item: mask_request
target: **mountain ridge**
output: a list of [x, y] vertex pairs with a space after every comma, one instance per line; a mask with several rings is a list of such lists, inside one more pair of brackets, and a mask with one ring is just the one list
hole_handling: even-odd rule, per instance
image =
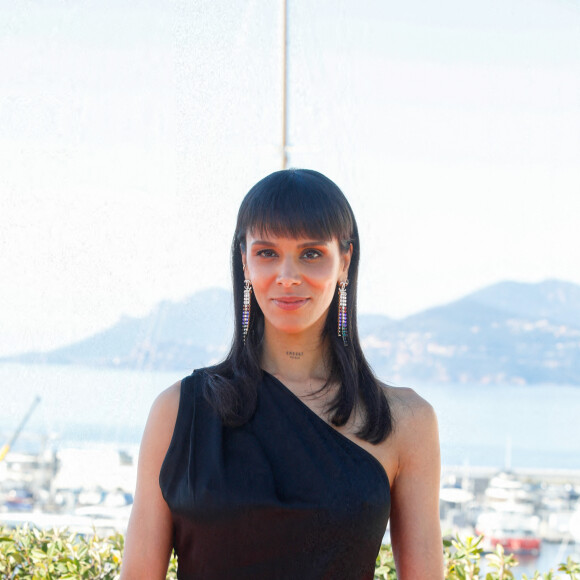
[[[393, 319], [383, 315], [359, 314], [359, 333], [365, 354], [379, 376], [388, 382], [427, 381], [431, 382], [532, 384], [537, 383], [555, 383], [580, 384], [580, 286], [569, 282], [551, 279], [536, 283], [504, 281], [488, 286], [449, 303], [429, 308], [401, 319]], [[123, 317], [110, 328], [78, 342], [46, 353], [31, 352], [1, 359], [21, 362], [75, 364], [143, 369], [190, 369], [215, 363], [225, 356], [231, 342], [233, 307], [231, 294], [227, 290], [216, 288], [198, 292], [179, 302], [162, 301], [145, 318]]]

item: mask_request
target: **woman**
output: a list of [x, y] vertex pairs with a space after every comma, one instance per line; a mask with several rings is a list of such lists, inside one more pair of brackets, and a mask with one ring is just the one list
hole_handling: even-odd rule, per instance
[[135, 500], [128, 528], [121, 579], [164, 579], [172, 547], [177, 552], [179, 578], [202, 580], [227, 579], [373, 579], [375, 560], [388, 520], [399, 580], [442, 580], [443, 562], [438, 507], [440, 464], [437, 422], [432, 407], [411, 390], [383, 385], [374, 376], [361, 351], [356, 324], [356, 297], [359, 254], [358, 230], [352, 211], [340, 189], [326, 177], [312, 170], [287, 170], [270, 174], [251, 189], [240, 206], [232, 250], [236, 326], [232, 349], [223, 363], [197, 371], [160, 394], [152, 406], [141, 444]]

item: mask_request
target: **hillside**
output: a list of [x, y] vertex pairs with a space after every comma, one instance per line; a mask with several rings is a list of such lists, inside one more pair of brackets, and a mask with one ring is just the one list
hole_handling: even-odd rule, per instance
[[580, 286], [555, 280], [550, 280], [536, 284], [503, 282], [483, 289], [447, 305], [429, 309], [399, 321], [395, 325], [367, 334], [363, 339], [363, 345], [378, 374], [395, 381], [413, 379], [437, 382], [471, 383], [557, 383], [580, 384]]
[[[400, 320], [394, 320], [382, 315], [361, 314], [359, 321], [360, 334], [364, 350], [378, 375], [390, 382], [420, 381], [466, 383], [555, 383], [580, 384], [580, 286], [557, 280], [550, 280], [535, 284], [503, 282], [485, 288], [446, 305], [429, 309]], [[111, 328], [80, 342], [46, 353], [28, 353], [9, 359], [30, 362], [108, 366], [142, 369], [192, 369], [219, 360], [227, 350], [231, 339], [233, 310], [230, 293], [220, 288], [196, 293], [183, 302], [162, 302], [145, 318], [123, 318]]]

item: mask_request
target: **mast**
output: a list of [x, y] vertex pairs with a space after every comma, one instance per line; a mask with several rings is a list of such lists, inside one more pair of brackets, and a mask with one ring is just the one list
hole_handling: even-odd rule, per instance
[[287, 151], [287, 54], [288, 50], [287, 43], [287, 0], [282, 0], [283, 4], [283, 33], [282, 40], [283, 44], [282, 49], [283, 60], [282, 65], [282, 80], [283, 82], [282, 91], [282, 169], [286, 169], [288, 160]]

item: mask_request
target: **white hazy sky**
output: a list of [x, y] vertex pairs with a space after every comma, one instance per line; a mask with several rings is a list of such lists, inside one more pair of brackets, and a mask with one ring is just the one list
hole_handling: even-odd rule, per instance
[[[161, 299], [179, 299], [208, 286], [229, 287], [229, 248], [239, 202], [253, 183], [280, 166], [281, 117], [281, 3], [270, 0], [200, 0], [181, 2], [109, 0], [59, 1], [4, 3], [0, 24], [0, 355], [31, 349], [48, 349], [91, 334], [114, 323], [122, 314], [142, 315]], [[362, 239], [360, 310], [400, 317], [504, 279], [535, 281], [554, 277], [580, 283], [580, 8], [576, 0], [405, 1], [289, 0], [289, 165], [319, 169], [341, 185], [356, 212]]]

